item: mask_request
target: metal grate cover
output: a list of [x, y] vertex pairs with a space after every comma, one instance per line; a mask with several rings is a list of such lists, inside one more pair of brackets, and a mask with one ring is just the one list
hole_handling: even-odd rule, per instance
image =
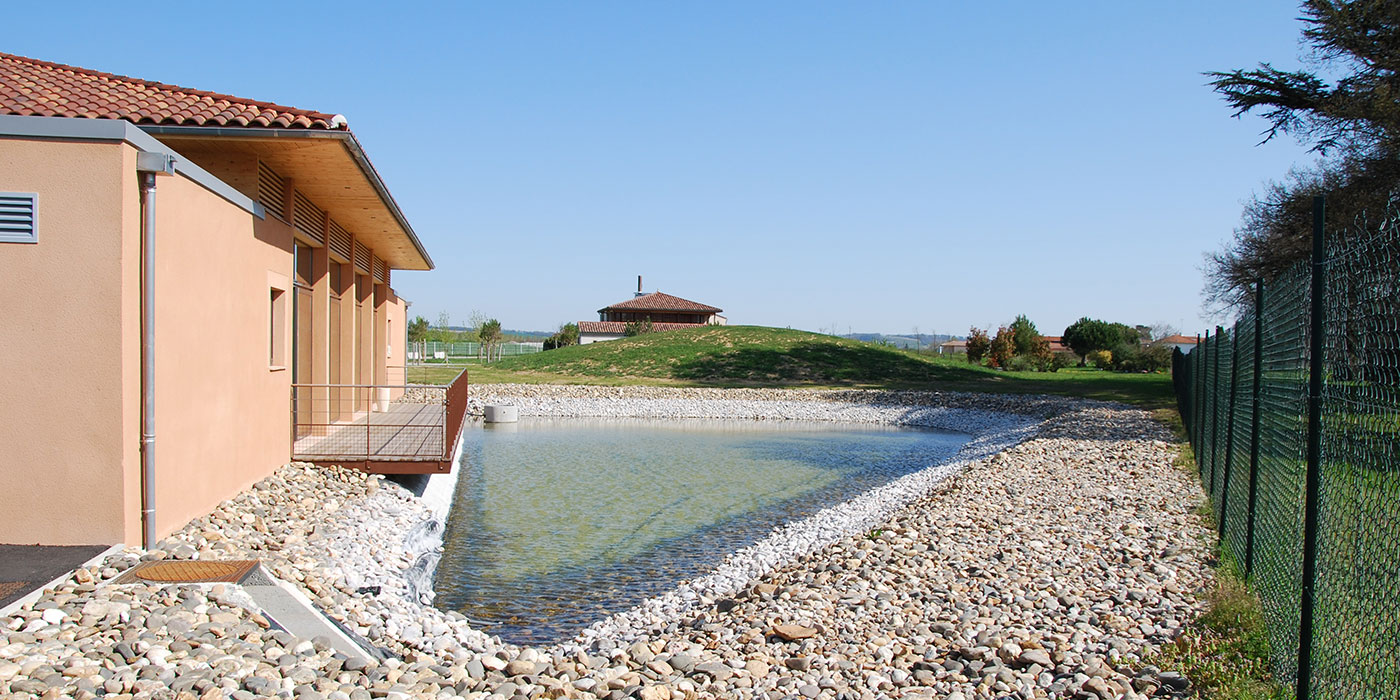
[[239, 583], [258, 567], [259, 560], [232, 560], [228, 561], [158, 561], [139, 564], [121, 575], [114, 583], [122, 584], [139, 583]]

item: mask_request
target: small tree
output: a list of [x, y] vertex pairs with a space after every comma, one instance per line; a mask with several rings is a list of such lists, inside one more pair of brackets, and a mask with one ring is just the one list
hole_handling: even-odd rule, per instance
[[1041, 337], [1033, 322], [1025, 315], [1018, 315], [1010, 326], [1014, 347], [1014, 354], [1028, 357], [1035, 355], [1036, 343]]
[[429, 322], [421, 316], [417, 316], [408, 324], [407, 331], [407, 341], [415, 343], [426, 340], [429, 328]]
[[975, 327], [971, 327], [966, 344], [967, 360], [971, 363], [980, 363], [986, 354], [990, 346], [990, 340], [986, 331]]
[[561, 324], [557, 332], [547, 338], [543, 343], [543, 349], [548, 350], [578, 344], [579, 340], [579, 331], [576, 323], [566, 323]]
[[1065, 329], [1063, 336], [1063, 343], [1081, 358], [1081, 367], [1085, 364], [1085, 356], [1096, 350], [1109, 350], [1124, 343], [1129, 335], [1136, 338], [1136, 331], [1121, 324], [1113, 324], [1084, 317]]
[[493, 351], [497, 350], [502, 336], [501, 325], [499, 321], [495, 319], [487, 319], [479, 325], [477, 331], [482, 347], [485, 361], [490, 362], [493, 358]]
[[991, 366], [1004, 369], [1008, 367], [1012, 358], [1015, 354], [1014, 332], [1008, 326], [1002, 326], [990, 343], [988, 350], [988, 358]]

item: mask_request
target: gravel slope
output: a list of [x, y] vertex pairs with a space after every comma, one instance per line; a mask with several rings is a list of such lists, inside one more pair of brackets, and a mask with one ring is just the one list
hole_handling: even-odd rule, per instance
[[[460, 616], [420, 605], [401, 574], [421, 564], [432, 539], [375, 536], [383, 532], [409, 533], [421, 522], [427, 509], [404, 491], [350, 471], [290, 466], [182, 530], [151, 554], [131, 550], [75, 577], [17, 616], [0, 620], [0, 694], [169, 697], [464, 697], [963, 697], [1137, 697], [1161, 683], [1153, 673], [1135, 678], [1140, 660], [1197, 612], [1196, 591], [1206, 582], [1207, 530], [1192, 513], [1202, 496], [1193, 478], [1173, 467], [1167, 435], [1141, 411], [1079, 400], [946, 394], [564, 387], [473, 387], [474, 400], [510, 395], [535, 410], [575, 411], [587, 401], [670, 402], [670, 409], [712, 410], [714, 401], [757, 402], [775, 418], [813, 403], [840, 404], [937, 422], [975, 417], [972, 411], [1014, 414], [1033, 430], [967, 459], [960, 476], [930, 483], [831, 543], [787, 552], [743, 584], [698, 589], [687, 605], [603, 629], [574, 643], [547, 649], [510, 647], [471, 629]], [[336, 657], [324, 644], [268, 631], [260, 617], [238, 606], [235, 587], [101, 586], [141, 557], [262, 558], [273, 575], [298, 584], [332, 616], [403, 658], [363, 667]]]

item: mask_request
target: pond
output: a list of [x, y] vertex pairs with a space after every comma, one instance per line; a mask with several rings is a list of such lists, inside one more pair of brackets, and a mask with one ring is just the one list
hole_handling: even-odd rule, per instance
[[478, 628], [514, 643], [544, 644], [562, 641], [592, 623], [712, 570], [731, 552], [764, 538], [771, 530], [894, 479], [951, 458], [970, 437], [961, 433], [884, 425], [787, 421], [522, 418], [518, 424], [478, 424], [468, 428], [435, 584], [437, 608], [460, 611]]

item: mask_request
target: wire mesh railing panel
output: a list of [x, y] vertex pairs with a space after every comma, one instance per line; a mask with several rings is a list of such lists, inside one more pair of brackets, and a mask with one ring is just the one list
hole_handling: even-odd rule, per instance
[[1212, 415], [1211, 462], [1209, 489], [1213, 511], [1218, 515], [1222, 513], [1222, 499], [1224, 487], [1230, 418], [1232, 386], [1232, 370], [1234, 359], [1234, 343], [1230, 331], [1218, 335], [1212, 350], [1212, 362], [1217, 379], [1215, 386]]
[[1228, 418], [1229, 422], [1230, 449], [1228, 454], [1229, 478], [1222, 500], [1225, 506], [1218, 512], [1223, 524], [1224, 539], [1236, 560], [1243, 566], [1247, 550], [1247, 541], [1250, 524], [1248, 517], [1252, 426], [1252, 399], [1255, 386], [1253, 360], [1255, 343], [1254, 314], [1249, 311], [1236, 324], [1235, 353], [1233, 369], [1233, 410]]
[[1307, 354], [1307, 323], [1310, 296], [1308, 266], [1299, 265], [1266, 286], [1262, 344], [1260, 439], [1256, 520], [1254, 578], [1274, 655], [1276, 675], [1287, 685], [1296, 683], [1302, 584], [1303, 532], [1306, 480]]
[[1325, 335], [1323, 411], [1313, 661], [1313, 696], [1323, 698], [1400, 698], [1400, 274], [1400, 221], [1394, 211], [1374, 230], [1346, 230], [1334, 235], [1328, 256]]
[[1217, 423], [1217, 403], [1218, 393], [1216, 363], [1216, 356], [1218, 352], [1218, 334], [1211, 334], [1205, 340], [1202, 361], [1201, 418], [1200, 443], [1197, 448], [1196, 455], [1205, 487], [1209, 496], [1213, 480], [1214, 434]]

